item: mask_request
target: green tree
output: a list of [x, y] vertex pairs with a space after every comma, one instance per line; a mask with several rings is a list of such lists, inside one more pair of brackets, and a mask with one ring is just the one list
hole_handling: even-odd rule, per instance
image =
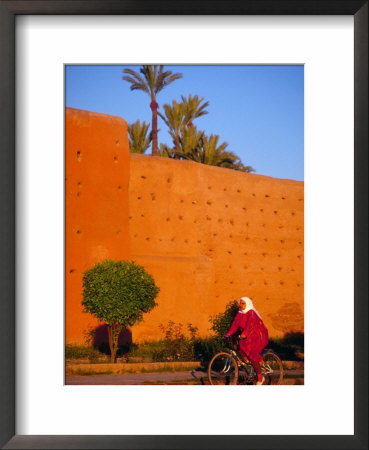
[[197, 95], [193, 96], [189, 93], [188, 97], [181, 96], [182, 101], [179, 103], [174, 99], [171, 104], [164, 104], [163, 109], [165, 114], [158, 113], [167, 126], [170, 137], [171, 136], [174, 146], [174, 152], [171, 152], [176, 159], [183, 157], [184, 150], [182, 147], [182, 140], [187, 128], [191, 127], [194, 119], [203, 116], [209, 112], [204, 109], [209, 106], [209, 102], [202, 102], [205, 100]]
[[142, 154], [146, 151], [150, 144], [151, 138], [150, 134], [147, 134], [150, 125], [145, 123], [145, 121], [141, 123], [138, 119], [132, 124], [128, 126], [129, 144], [131, 153], [138, 153]]
[[[219, 140], [219, 135], [214, 135], [206, 136], [205, 133], [192, 130], [196, 127], [191, 127], [190, 131], [194, 134], [183, 135], [183, 146], [188, 146], [187, 152], [185, 150], [184, 158], [205, 164], [247, 172], [254, 172], [254, 169], [250, 166], [244, 166], [238, 156], [234, 153], [226, 149], [229, 145], [225, 142], [218, 144]], [[185, 144], [186, 139], [190, 139], [190, 145]], [[193, 145], [197, 142], [197, 146]]]
[[131, 83], [130, 90], [140, 90], [147, 93], [150, 97], [151, 100], [150, 107], [152, 111], [152, 129], [151, 133], [152, 137], [152, 155], [156, 155], [158, 150], [158, 136], [157, 119], [158, 111], [157, 94], [167, 86], [176, 80], [182, 78], [182, 74], [178, 73], [172, 73], [172, 71], [164, 71], [164, 66], [150, 65], [143, 65], [139, 73], [131, 69], [123, 69], [123, 73], [126, 74], [122, 79]]
[[226, 306], [224, 312], [222, 312], [213, 317], [210, 317], [209, 321], [211, 324], [211, 330], [215, 333], [217, 337], [221, 338], [225, 334], [227, 333], [239, 309], [239, 302], [236, 300], [231, 300]]
[[133, 262], [105, 260], [96, 264], [83, 274], [83, 300], [84, 312], [90, 313], [107, 324], [112, 363], [116, 362], [116, 354], [118, 347], [118, 337], [124, 327], [132, 326], [143, 320], [143, 314], [149, 312], [157, 305], [155, 301], [160, 289], [155, 285], [154, 280], [145, 270], [142, 266], [137, 265]]

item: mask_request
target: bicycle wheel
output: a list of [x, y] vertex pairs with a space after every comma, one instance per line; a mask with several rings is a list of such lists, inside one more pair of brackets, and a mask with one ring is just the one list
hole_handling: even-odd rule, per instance
[[208, 375], [209, 381], [211, 385], [233, 385], [237, 384], [238, 378], [238, 367], [235, 358], [229, 353], [224, 352], [220, 352], [213, 357], [208, 367]]
[[272, 385], [278, 385], [282, 384], [283, 378], [283, 367], [282, 362], [276, 353], [270, 350], [269, 350], [262, 354], [263, 360], [261, 364], [261, 369], [262, 373], [265, 378], [265, 384]]

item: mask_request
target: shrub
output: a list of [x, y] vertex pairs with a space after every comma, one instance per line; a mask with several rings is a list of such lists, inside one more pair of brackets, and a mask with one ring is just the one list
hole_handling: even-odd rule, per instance
[[195, 344], [197, 333], [197, 327], [195, 327], [190, 323], [187, 324], [187, 328], [191, 337], [186, 336], [183, 331], [183, 325], [180, 323], [177, 324], [170, 320], [166, 325], [160, 324], [159, 327], [164, 335], [164, 339], [161, 341], [163, 347], [153, 352], [152, 357], [153, 361], [193, 361], [195, 356]]
[[101, 356], [103, 356], [99, 351], [91, 347], [73, 345], [67, 344], [65, 347], [65, 358], [68, 359], [87, 359], [91, 362], [97, 361]]
[[83, 278], [83, 297], [82, 304], [84, 307], [84, 312], [88, 312], [92, 314], [102, 321], [106, 322], [108, 328], [109, 344], [111, 356], [111, 362], [115, 362], [118, 345], [118, 338], [120, 333], [124, 327], [131, 326], [143, 320], [143, 313], [146, 313], [156, 306], [155, 299], [159, 293], [159, 289], [155, 284], [154, 280], [145, 270], [142, 266], [137, 265], [133, 262], [125, 261], [104, 260], [85, 272]]
[[237, 300], [233, 300], [227, 304], [224, 312], [220, 313], [213, 317], [210, 317], [209, 321], [211, 324], [211, 330], [214, 331], [217, 337], [220, 338], [227, 333], [237, 312], [239, 309], [239, 303]]

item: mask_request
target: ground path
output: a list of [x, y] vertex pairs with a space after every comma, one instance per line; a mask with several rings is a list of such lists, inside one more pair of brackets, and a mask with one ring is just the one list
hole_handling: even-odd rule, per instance
[[[68, 385], [132, 385], [155, 384], [208, 384], [206, 373], [201, 371], [187, 371], [185, 372], [165, 372], [147, 373], [116, 375], [77, 376], [67, 376], [65, 382]], [[286, 378], [284, 384], [303, 384], [303, 378], [304, 374], [303, 370], [289, 370], [284, 373]], [[301, 381], [297, 383], [293, 383], [297, 379]]]

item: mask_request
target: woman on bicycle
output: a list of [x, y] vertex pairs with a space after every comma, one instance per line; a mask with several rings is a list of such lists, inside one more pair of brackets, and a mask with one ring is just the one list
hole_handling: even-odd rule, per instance
[[260, 361], [262, 363], [262, 359], [260, 352], [264, 349], [268, 342], [268, 331], [263, 322], [260, 315], [254, 307], [251, 299], [247, 297], [242, 297], [239, 301], [240, 308], [234, 319], [229, 331], [225, 335], [225, 337], [229, 337], [240, 329], [241, 331], [239, 349], [240, 347], [240, 353], [250, 361], [257, 375], [257, 385], [262, 385], [265, 380], [261, 373]]

